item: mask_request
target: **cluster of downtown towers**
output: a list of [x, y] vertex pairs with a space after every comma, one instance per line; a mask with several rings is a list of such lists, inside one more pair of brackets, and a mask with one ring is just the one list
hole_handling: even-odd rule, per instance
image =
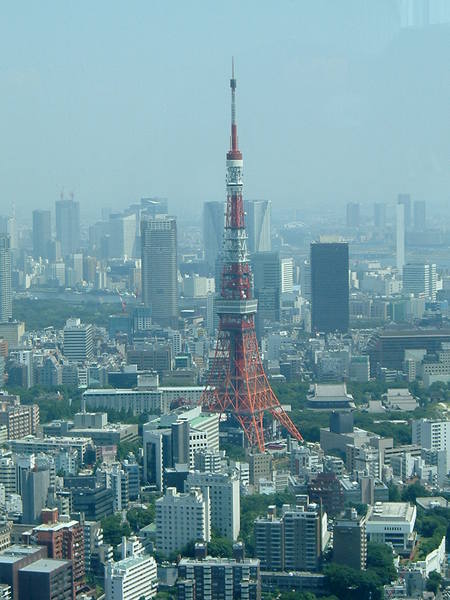
[[[128, 229], [122, 218], [118, 221], [117, 239], [122, 238], [122, 245], [127, 246], [126, 238], [139, 240], [142, 263], [142, 302], [151, 308], [153, 321], [164, 326], [176, 327], [178, 322], [177, 219], [167, 214], [167, 199], [147, 200], [141, 214], [139, 231], [131, 221]], [[328, 332], [347, 332], [349, 325], [349, 257], [347, 244], [338, 242], [318, 242], [311, 244], [310, 262], [303, 265], [309, 290], [305, 290], [305, 296], [311, 300], [311, 327], [313, 331]], [[277, 252], [271, 252], [270, 230], [271, 202], [262, 200], [246, 201], [246, 221], [249, 247], [252, 257], [255, 296], [259, 304], [257, 327], [259, 333], [264, 321], [278, 321], [280, 316], [282, 277], [282, 263]], [[58, 254], [64, 256], [77, 252], [80, 246], [80, 216], [79, 203], [72, 199], [56, 201], [56, 239], [52, 239], [50, 210], [33, 210], [33, 254], [38, 258], [43, 256], [55, 261]], [[215, 274], [216, 292], [220, 294], [221, 268], [221, 251], [224, 221], [224, 202], [205, 202], [203, 210], [203, 241], [207, 268]], [[0, 321], [6, 321], [12, 317], [11, 264], [9, 241], [7, 235], [2, 235], [0, 241]]]

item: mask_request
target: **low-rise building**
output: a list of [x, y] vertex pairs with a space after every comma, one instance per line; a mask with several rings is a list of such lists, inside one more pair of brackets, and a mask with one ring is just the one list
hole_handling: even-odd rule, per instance
[[416, 517], [416, 507], [404, 502], [377, 502], [375, 505], [370, 507], [367, 516], [366, 529], [368, 540], [379, 543], [391, 543], [396, 550], [401, 554], [409, 554], [413, 548], [415, 543], [415, 537], [414, 528]]

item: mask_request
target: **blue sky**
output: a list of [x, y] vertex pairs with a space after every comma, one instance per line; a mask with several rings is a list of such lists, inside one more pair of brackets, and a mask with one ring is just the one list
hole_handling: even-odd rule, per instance
[[395, 0], [293, 1], [129, 1], [27, 1], [2, 2], [0, 12], [0, 213], [7, 213], [13, 201], [20, 216], [26, 217], [33, 207], [52, 207], [61, 190], [73, 191], [86, 218], [98, 217], [101, 207], [121, 208], [147, 195], [167, 196], [173, 214], [198, 214], [203, 201], [224, 197], [224, 161], [229, 138], [229, 78], [231, 55], [235, 56], [238, 81], [238, 114], [240, 145], [244, 153], [246, 196], [268, 198], [278, 207], [342, 206], [348, 201], [393, 201], [398, 191], [410, 191], [414, 197], [441, 205], [449, 199], [450, 120], [448, 116], [450, 42], [449, 25], [435, 24], [429, 27], [400, 28], [401, 13]]

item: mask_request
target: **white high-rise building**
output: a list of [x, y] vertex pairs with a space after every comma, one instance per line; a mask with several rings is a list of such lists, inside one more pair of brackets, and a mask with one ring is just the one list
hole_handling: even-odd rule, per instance
[[267, 200], [250, 200], [245, 202], [246, 218], [246, 227], [248, 235], [248, 248], [251, 253], [262, 252], [267, 252], [271, 250], [271, 202]]
[[188, 543], [196, 541], [210, 541], [210, 508], [208, 492], [203, 492], [197, 488], [192, 489], [187, 493], [178, 493], [175, 488], [168, 487], [164, 496], [156, 500], [156, 530], [157, 550], [166, 556], [183, 549]]
[[423, 449], [443, 450], [447, 452], [447, 463], [450, 467], [450, 421], [435, 421], [426, 419], [412, 420], [412, 444], [420, 445]]
[[105, 600], [148, 600], [154, 597], [157, 592], [157, 568], [155, 560], [152, 556], [146, 555], [133, 555], [116, 562], [108, 562], [105, 568]]
[[63, 331], [64, 333], [63, 352], [65, 357], [74, 361], [83, 361], [91, 359], [93, 356], [93, 329], [91, 324], [82, 324], [80, 319], [68, 319]]
[[293, 292], [294, 278], [294, 261], [292, 257], [287, 258], [281, 258], [281, 293], [289, 293]]
[[416, 263], [408, 263], [403, 266], [403, 292], [413, 294], [417, 297], [423, 297], [434, 301], [436, 298], [436, 291], [437, 279], [436, 264]]
[[187, 492], [195, 488], [200, 488], [204, 494], [209, 491], [211, 526], [223, 536], [231, 540], [237, 540], [240, 529], [240, 489], [238, 477], [234, 474], [230, 476], [222, 473], [209, 473], [196, 471], [189, 473], [185, 483], [185, 491]]
[[11, 272], [11, 240], [8, 234], [0, 234], [0, 322], [4, 322], [10, 320], [12, 317], [12, 295]]
[[398, 203], [396, 206], [396, 265], [397, 269], [401, 272], [405, 263], [405, 205], [402, 203]]
[[110, 227], [110, 242], [109, 253], [111, 258], [134, 257], [136, 254], [136, 213], [122, 214], [110, 214], [109, 229]]

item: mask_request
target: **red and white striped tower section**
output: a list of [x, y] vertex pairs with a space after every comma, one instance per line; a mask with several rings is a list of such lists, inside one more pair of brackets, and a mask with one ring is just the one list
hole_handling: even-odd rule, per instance
[[259, 352], [254, 323], [254, 317], [257, 310], [257, 300], [252, 297], [251, 277], [244, 217], [243, 198], [243, 165], [242, 154], [238, 147], [235, 98], [236, 82], [233, 63], [231, 81], [231, 147], [227, 155], [227, 206], [223, 240], [222, 259], [223, 265], [221, 295], [217, 298], [215, 307], [220, 319], [218, 336], [214, 358], [201, 402], [204, 410], [232, 414], [243, 429], [250, 445], [258, 447], [262, 453], [265, 448], [263, 418], [265, 412], [269, 412], [287, 431], [291, 436], [300, 441], [302, 437], [293, 423], [281, 406], [270, 385], [264, 371]]

